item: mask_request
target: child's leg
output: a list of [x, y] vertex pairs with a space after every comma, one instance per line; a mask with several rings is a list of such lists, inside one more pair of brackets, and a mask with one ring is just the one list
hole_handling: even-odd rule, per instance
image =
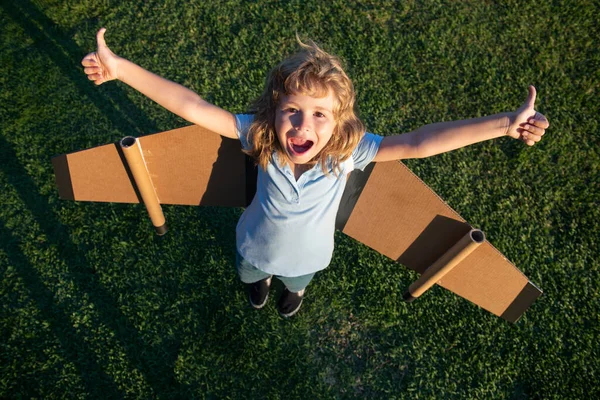
[[297, 277], [289, 277], [277, 276], [278, 279], [282, 281], [285, 286], [290, 292], [295, 293], [302, 292], [308, 285], [314, 277], [315, 273], [304, 275]]
[[300, 308], [303, 300], [305, 289], [315, 275], [314, 273], [292, 278], [288, 277], [277, 277], [283, 282], [286, 287], [278, 302], [278, 310], [280, 315], [286, 318], [294, 315]]
[[249, 301], [252, 307], [256, 309], [262, 308], [267, 302], [272, 275], [271, 275], [260, 270], [255, 267], [247, 261], [238, 253], [236, 256], [236, 269], [242, 282], [246, 283], [249, 294]]

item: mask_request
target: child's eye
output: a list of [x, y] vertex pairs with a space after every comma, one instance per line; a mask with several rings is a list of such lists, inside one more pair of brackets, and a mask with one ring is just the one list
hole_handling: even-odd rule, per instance
[[317, 112], [316, 111], [315, 116], [321, 118], [326, 116], [324, 114], [320, 112]]
[[292, 113], [296, 113], [298, 110], [292, 107], [289, 107], [284, 110], [285, 111]]

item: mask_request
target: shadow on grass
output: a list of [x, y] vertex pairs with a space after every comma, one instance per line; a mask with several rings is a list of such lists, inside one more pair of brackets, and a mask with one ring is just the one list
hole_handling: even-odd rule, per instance
[[129, 100], [123, 90], [116, 85], [112, 85], [107, 89], [99, 89], [87, 79], [82, 71], [81, 60], [89, 51], [83, 50], [71, 39], [62, 35], [60, 28], [31, 2], [27, 0], [22, 0], [17, 2], [2, 2], [0, 5], [11, 19], [16, 23], [33, 39], [36, 50], [50, 59], [73, 84], [88, 101], [92, 102], [119, 130], [127, 135], [135, 135], [136, 131], [138, 136], [158, 131], [156, 125], [133, 103]]
[[[48, 239], [48, 244], [61, 250], [59, 254], [79, 292], [86, 294], [97, 310], [100, 322], [111, 330], [132, 365], [143, 374], [145, 380], [157, 395], [185, 389], [184, 385], [178, 385], [174, 375], [174, 364], [177, 358], [180, 344], [178, 340], [167, 340], [159, 345], [151, 345], [145, 342], [119, 309], [118, 305], [87, 264], [86, 251], [74, 244], [67, 229], [56, 217], [55, 211], [48, 206], [47, 198], [40, 195], [37, 187], [22, 165], [11, 144], [0, 135], [0, 169], [6, 176], [9, 184], [14, 187], [24, 205], [31, 213]], [[2, 2], [1, 6], [6, 12], [35, 42], [36, 49], [55, 63], [85, 97], [94, 103], [98, 108], [119, 130], [128, 133], [157, 131], [155, 126], [116, 86], [110, 91], [98, 91], [76, 67], [85, 53], [70, 39], [61, 35], [60, 29], [31, 2], [25, 0], [18, 2]], [[76, 366], [89, 394], [95, 394], [100, 398], [119, 398], [123, 395], [112, 378], [105, 373], [84, 341], [75, 331], [65, 309], [54, 301], [54, 295], [44, 284], [39, 273], [17, 246], [17, 240], [4, 225], [0, 225], [0, 236], [13, 239], [1, 241], [10, 261], [14, 264], [46, 321], [50, 322], [51, 329], [61, 343], [65, 358]], [[131, 121], [130, 116], [134, 116], [135, 124]]]
[[[60, 256], [69, 269], [69, 274], [79, 291], [86, 293], [98, 313], [101, 323], [113, 331], [117, 340], [126, 354], [130, 362], [144, 375], [146, 382], [158, 393], [175, 388], [177, 384], [174, 374], [174, 364], [178, 355], [179, 344], [172, 341], [155, 346], [145, 343], [120, 310], [116, 302], [98, 280], [93, 271], [87, 264], [85, 251], [79, 248], [73, 243], [67, 230], [55, 216], [46, 199], [38, 194], [36, 186], [19, 162], [10, 144], [0, 137], [0, 146], [3, 162], [0, 167], [10, 184], [14, 187], [23, 203], [35, 218], [48, 239], [48, 245], [54, 245], [60, 249]], [[53, 302], [53, 295], [43, 284], [36, 269], [30, 264], [15, 244], [6, 243], [5, 247], [9, 258], [27, 285], [31, 296], [39, 307], [44, 319], [51, 322], [54, 332], [65, 347], [64, 351], [67, 359], [79, 367], [79, 372], [88, 389], [104, 385], [106, 394], [111, 390], [118, 394], [115, 383], [97, 382], [96, 376], [108, 381], [109, 377], [104, 372], [98, 373], [99, 368], [93, 354], [89, 354], [83, 339], [78, 338], [64, 309]], [[0, 225], [2, 237], [10, 238], [12, 234], [5, 228]], [[162, 361], [159, 365], [156, 360]], [[94, 393], [95, 388], [89, 392]], [[84, 365], [82, 359], [86, 360]]]
[[[68, 311], [54, 302], [54, 294], [45, 286], [36, 270], [18, 248], [18, 238], [14, 237], [0, 220], [0, 237], [2, 237], [2, 249], [7, 253], [9, 264], [15, 267], [29, 291], [28, 296], [34, 300], [44, 319], [61, 345], [57, 351], [63, 358], [72, 362], [76, 368], [88, 394], [95, 398], [121, 398], [124, 393], [118, 389], [112, 378], [105, 373], [96, 361], [95, 356], [89, 349], [83, 338], [79, 337], [68, 315]], [[43, 386], [52, 387], [55, 383], [48, 382]], [[20, 385], [32, 387], [25, 382], [20, 382]]]

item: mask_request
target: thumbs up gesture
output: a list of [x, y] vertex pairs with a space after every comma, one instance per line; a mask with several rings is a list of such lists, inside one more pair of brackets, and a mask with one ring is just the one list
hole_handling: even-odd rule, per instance
[[88, 54], [83, 58], [82, 63], [84, 67], [84, 71], [87, 75], [89, 80], [93, 81], [97, 85], [114, 79], [118, 79], [118, 62], [120, 58], [113, 53], [107, 46], [104, 38], [105, 28], [101, 28], [97, 34], [97, 51]]
[[510, 116], [510, 123], [506, 133], [510, 137], [521, 140], [531, 147], [541, 140], [545, 133], [545, 129], [549, 128], [549, 123], [546, 117], [534, 109], [536, 97], [536, 90], [534, 86], [529, 86], [529, 93], [527, 98], [523, 105]]

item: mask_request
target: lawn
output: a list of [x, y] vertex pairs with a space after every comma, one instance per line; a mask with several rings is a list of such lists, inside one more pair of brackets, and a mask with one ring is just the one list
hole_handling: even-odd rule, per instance
[[[0, 3], [0, 366], [0, 398], [250, 398], [254, 399], [373, 398], [587, 399], [600, 397], [600, 153], [600, 55], [597, 1], [365, 1], [111, 1], [7, 0]], [[164, 206], [170, 232], [163, 237], [156, 236], [142, 205], [66, 202], [58, 198], [50, 158], [55, 155], [183, 126], [187, 123], [119, 82], [96, 87], [84, 76], [79, 60], [95, 48], [95, 32], [104, 25], [107, 43], [115, 52], [163, 76], [186, 85], [210, 101], [233, 112], [243, 112], [262, 89], [268, 70], [296, 48], [295, 33], [315, 40], [343, 59], [357, 90], [360, 114], [369, 131], [387, 135], [411, 131], [425, 124], [515, 110], [526, 98], [528, 83], [538, 89], [537, 109], [552, 122], [544, 141], [532, 148], [506, 138], [406, 164], [538, 285], [545, 292], [514, 325], [437, 286], [411, 305], [402, 301], [402, 292], [418, 275], [338, 232], [333, 262], [310, 284], [302, 311], [289, 321], [279, 318], [273, 298], [262, 311], [251, 310], [234, 270], [236, 222], [242, 209]]]

